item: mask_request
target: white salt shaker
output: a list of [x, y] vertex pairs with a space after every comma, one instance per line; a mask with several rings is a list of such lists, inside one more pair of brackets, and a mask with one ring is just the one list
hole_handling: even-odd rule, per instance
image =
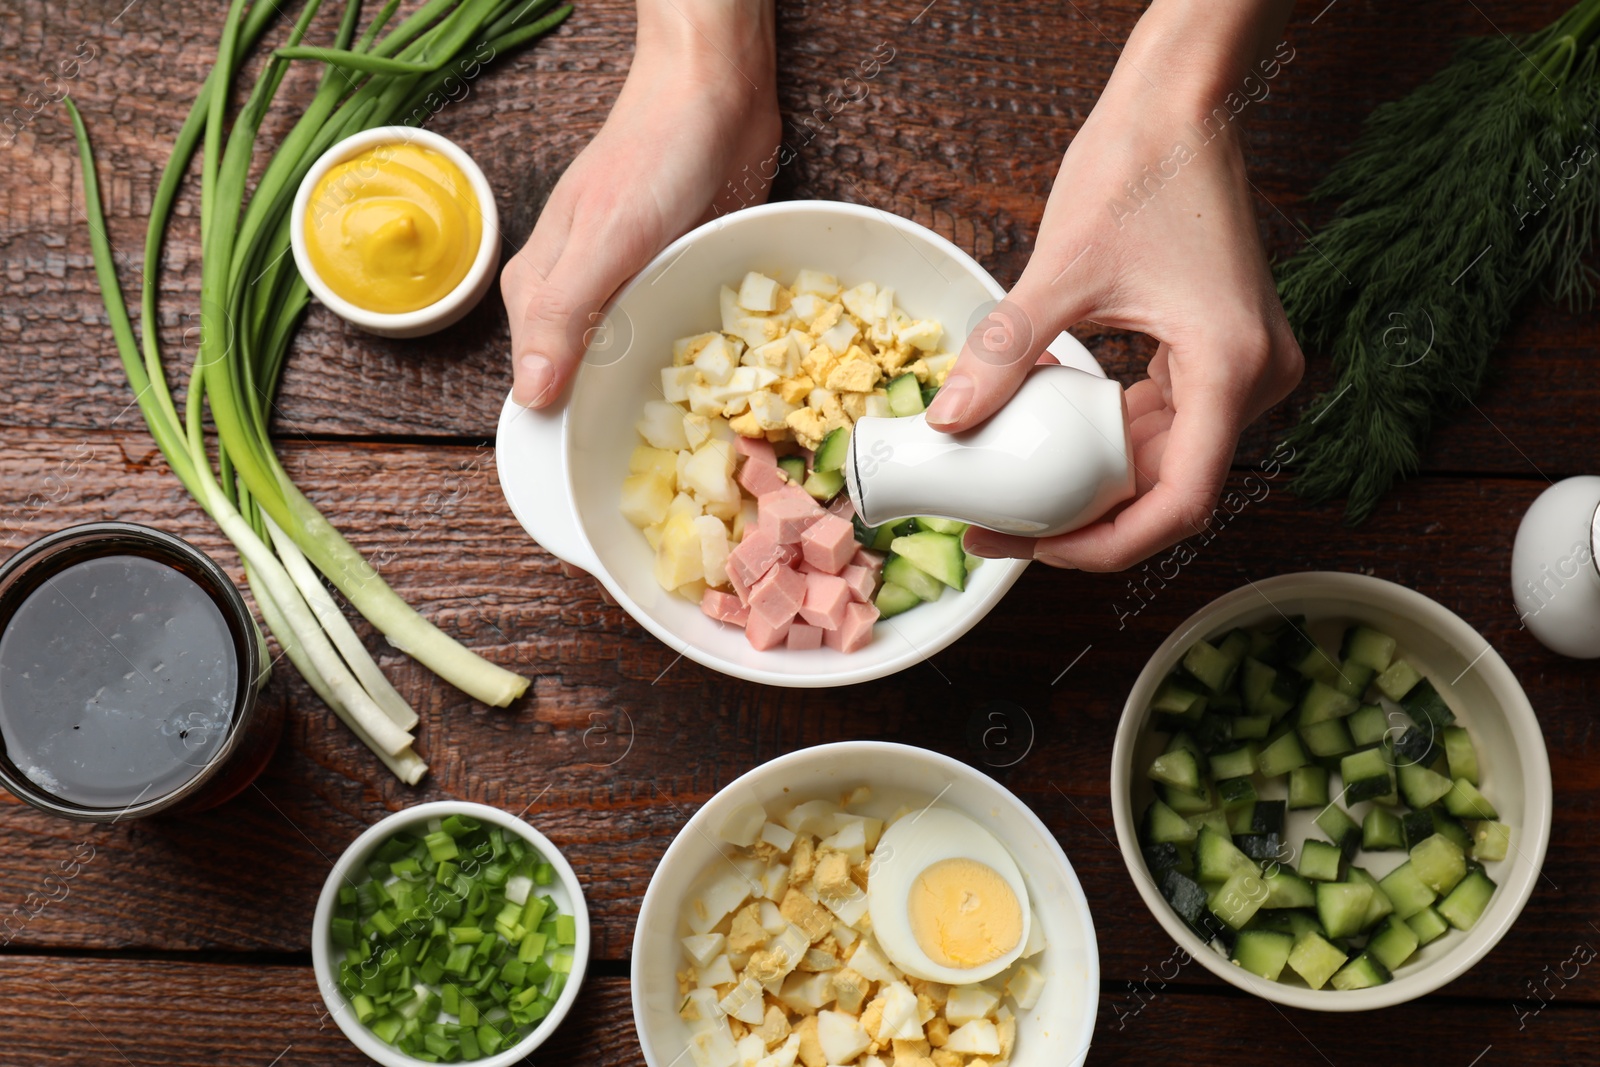
[[1600, 476], [1584, 476], [1565, 479], [1546, 489], [1531, 505], [1518, 528], [1512, 555], [1512, 592], [1523, 624], [1539, 641], [1558, 654], [1584, 659], [1600, 657], [1600, 572], [1597, 568], [1595, 548], [1600, 512]]
[[905, 418], [863, 418], [856, 420], [845, 470], [850, 496], [860, 520], [871, 527], [916, 515], [949, 518], [1011, 535], [1049, 537], [1083, 527], [1136, 492], [1126, 408], [1120, 383], [1069, 367], [1046, 365], [1035, 368], [1007, 404], [978, 428], [952, 435], [929, 427], [925, 413]]

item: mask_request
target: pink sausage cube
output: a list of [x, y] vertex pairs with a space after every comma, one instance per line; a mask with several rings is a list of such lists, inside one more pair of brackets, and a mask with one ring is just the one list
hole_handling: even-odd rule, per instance
[[846, 566], [841, 574], [841, 578], [847, 585], [853, 598], [859, 602], [870, 603], [876, 590], [877, 574], [872, 568], [852, 564]]
[[797, 571], [780, 565], [774, 565], [764, 576], [749, 588], [749, 601], [752, 623], [759, 617], [770, 628], [774, 630], [791, 622], [799, 610], [807, 592], [807, 579]]
[[823, 630], [816, 626], [796, 622], [791, 625], [788, 632], [786, 642], [787, 648], [794, 650], [809, 650], [821, 647], [823, 635]]
[[772, 462], [767, 462], [754, 458], [749, 458], [744, 461], [736, 476], [737, 482], [747, 491], [758, 498], [765, 494], [773, 493], [788, 485], [787, 476]]
[[759, 528], [747, 530], [744, 537], [730, 553], [727, 568], [736, 592], [741, 595], [775, 564], [780, 558], [780, 547], [774, 538]]
[[748, 641], [755, 649], [763, 651], [777, 647], [785, 641], [791, 628], [791, 622], [786, 621], [775, 627], [759, 616], [752, 614], [745, 629]]
[[872, 604], [852, 603], [848, 606], [842, 626], [835, 630], [825, 630], [823, 634], [824, 643], [829, 647], [847, 653], [856, 651], [871, 642], [874, 624], [879, 613]]
[[805, 491], [794, 485], [785, 485], [782, 489], [762, 494], [758, 497], [759, 525], [780, 544], [798, 543], [807, 529], [826, 514]]
[[882, 568], [885, 556], [859, 547], [850, 561], [851, 565], [864, 567], [876, 573]]
[[853, 503], [847, 495], [842, 493], [826, 506], [829, 512], [848, 521], [856, 514]]
[[799, 544], [784, 544], [778, 546], [778, 562], [792, 569], [799, 569], [804, 566], [802, 549]]
[[749, 618], [749, 609], [738, 596], [712, 588], [707, 588], [701, 600], [701, 610], [708, 616], [719, 621], [743, 627]]
[[776, 467], [776, 455], [772, 444], [764, 438], [747, 437], [741, 435], [735, 437], [734, 444], [736, 451], [747, 458], [751, 462], [759, 462], [769, 466]]
[[806, 574], [807, 590], [799, 615], [809, 624], [827, 630], [836, 630], [843, 623], [847, 608], [852, 601], [850, 587], [843, 578], [819, 572]]
[[807, 527], [801, 537], [802, 548], [805, 560], [814, 567], [832, 574], [838, 574], [850, 561], [857, 550], [852, 525], [849, 521], [832, 514], [825, 514]]

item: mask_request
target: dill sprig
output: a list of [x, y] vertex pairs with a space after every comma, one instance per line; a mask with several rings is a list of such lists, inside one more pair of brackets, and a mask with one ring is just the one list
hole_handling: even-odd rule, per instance
[[1349, 522], [1366, 519], [1395, 479], [1416, 472], [1422, 447], [1436, 423], [1475, 395], [1488, 373], [1490, 355], [1521, 301], [1536, 289], [1575, 308], [1592, 303], [1596, 271], [1582, 260], [1600, 230], [1600, 80], [1596, 80], [1600, 0], [1583, 0], [1547, 28], [1514, 40], [1499, 36], [1463, 41], [1451, 63], [1412, 93], [1374, 110], [1352, 150], [1313, 191], [1312, 198], [1339, 201], [1334, 218], [1278, 270], [1278, 287], [1285, 310], [1303, 347], [1330, 355], [1337, 375], [1332, 388], [1314, 399], [1289, 437], [1297, 452], [1296, 491], [1316, 501], [1345, 495]]

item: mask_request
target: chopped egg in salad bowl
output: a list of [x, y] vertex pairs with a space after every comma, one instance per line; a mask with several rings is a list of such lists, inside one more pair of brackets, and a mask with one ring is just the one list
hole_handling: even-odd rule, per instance
[[[598, 578], [619, 605], [677, 653], [731, 676], [783, 686], [832, 686], [869, 681], [919, 663], [976, 626], [1019, 577], [1027, 562], [968, 558], [960, 547], [961, 524], [935, 518], [906, 520], [871, 531], [854, 522], [839, 466], [854, 419], [919, 413], [952, 366], [966, 334], [1005, 293], [971, 257], [927, 228], [875, 209], [842, 203], [799, 201], [749, 208], [706, 224], [668, 247], [620, 291], [601, 320], [573, 324], [590, 346], [564, 402], [536, 412], [506, 399], [497, 433], [496, 458], [502, 490], [522, 527], [550, 553]], [[1048, 348], [1062, 363], [1103, 374], [1083, 345], [1063, 333]]]
[[1085, 1061], [1096, 1015], [1099, 973], [1094, 927], [1077, 876], [1051, 833], [1017, 797], [985, 775], [953, 759], [914, 747], [881, 742], [845, 742], [796, 751], [755, 768], [713, 796], [679, 833], [656, 869], [641, 908], [632, 951], [633, 1014], [645, 1057], [651, 1067], [810, 1067], [815, 1063], [851, 1067], [1072, 1067]]

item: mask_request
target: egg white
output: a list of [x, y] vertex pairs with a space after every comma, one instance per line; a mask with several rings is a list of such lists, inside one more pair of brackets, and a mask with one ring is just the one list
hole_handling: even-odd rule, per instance
[[[905, 815], [885, 829], [870, 862], [867, 897], [873, 933], [879, 947], [901, 971], [924, 980], [954, 985], [983, 981], [1005, 970], [1019, 957], [1030, 937], [1031, 909], [1023, 877], [1013, 857], [993, 835], [970, 817], [949, 809], [933, 807]], [[920, 948], [911, 926], [908, 904], [910, 892], [917, 877], [930, 866], [946, 859], [968, 859], [993, 869], [1013, 892], [1020, 906], [1022, 923], [1018, 944], [989, 963], [969, 968], [953, 968], [936, 963]]]

